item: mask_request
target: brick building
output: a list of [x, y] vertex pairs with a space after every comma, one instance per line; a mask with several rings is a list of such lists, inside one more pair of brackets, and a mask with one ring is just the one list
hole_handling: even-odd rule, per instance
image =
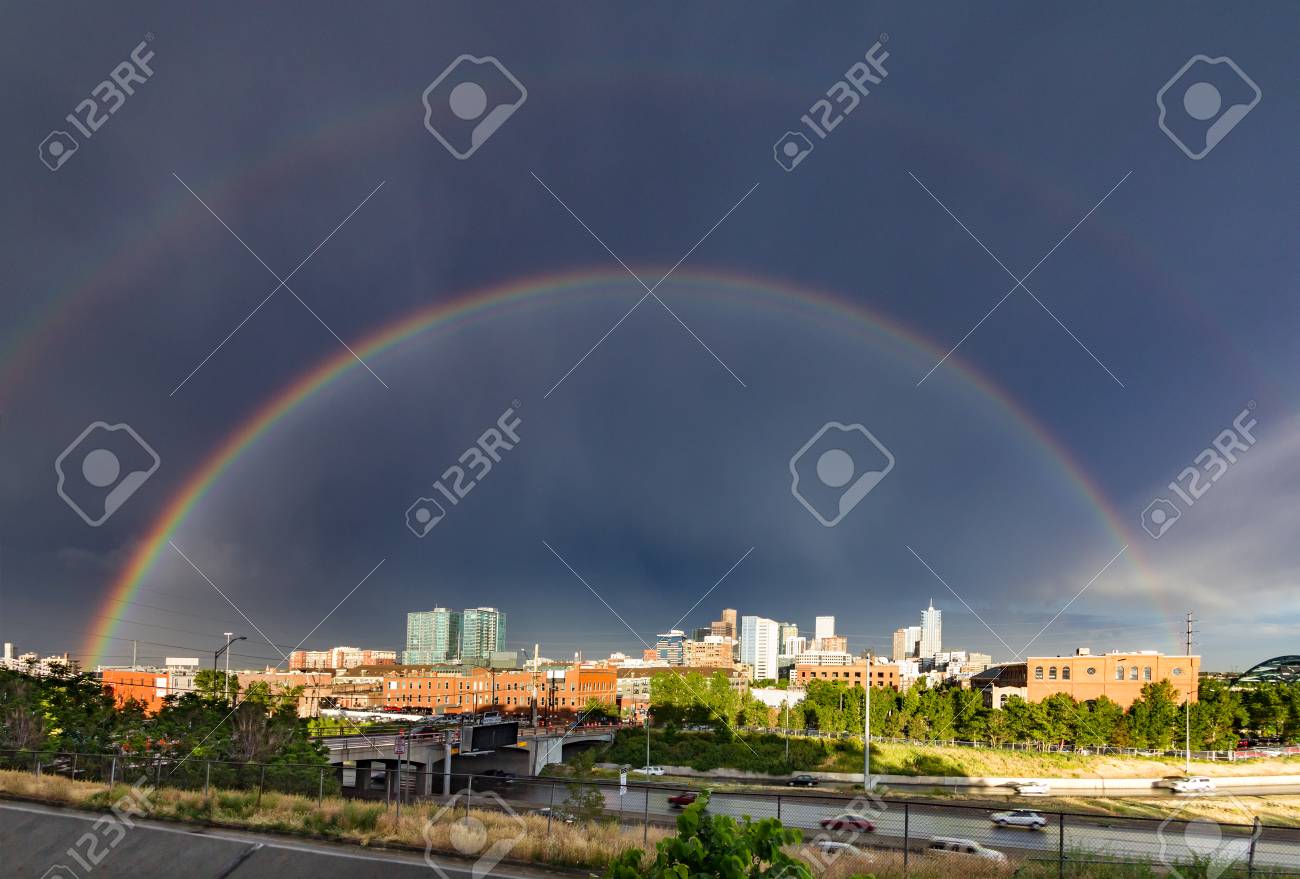
[[1156, 651], [1116, 652], [1093, 654], [1086, 648], [1081, 648], [1073, 656], [1029, 657], [1026, 661], [1026, 681], [1029, 702], [1038, 702], [1057, 692], [1069, 693], [1076, 701], [1090, 701], [1104, 695], [1126, 709], [1139, 698], [1144, 685], [1164, 680], [1172, 685], [1180, 703], [1190, 697], [1195, 702], [1201, 657], [1193, 655], [1166, 655]]
[[865, 680], [870, 680], [872, 687], [890, 687], [896, 689], [900, 688], [899, 666], [891, 664], [876, 664], [869, 666], [863, 662], [846, 665], [825, 665], [795, 664], [791, 680], [792, 685], [801, 689], [805, 688], [811, 679], [845, 682], [851, 686], [862, 686]]

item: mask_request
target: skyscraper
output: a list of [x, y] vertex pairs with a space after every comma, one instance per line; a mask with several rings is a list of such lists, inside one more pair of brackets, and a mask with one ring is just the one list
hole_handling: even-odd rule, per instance
[[895, 630], [893, 634], [892, 641], [891, 659], [896, 660], [900, 660], [908, 658], [911, 653], [911, 645], [908, 640], [908, 630], [906, 626]]
[[406, 648], [401, 657], [404, 664], [431, 664], [452, 661], [460, 658], [462, 626], [462, 613], [444, 608], [436, 608], [430, 611], [407, 613], [407, 624]]
[[739, 634], [737, 624], [737, 611], [734, 609], [723, 609], [720, 620], [712, 622], [711, 627], [711, 634], [737, 639]]
[[928, 609], [923, 611], [921, 616], [920, 639], [918, 655], [922, 658], [932, 657], [941, 651], [941, 611], [934, 608], [932, 598]]
[[494, 608], [488, 607], [481, 607], [462, 611], [461, 658], [468, 663], [490, 660], [492, 652], [504, 650], [506, 626], [506, 614]]
[[815, 628], [814, 637], [816, 641], [820, 641], [825, 638], [829, 638], [835, 636], [835, 617], [833, 616], [817, 616], [815, 620]]
[[667, 662], [671, 665], [685, 665], [685, 632], [678, 629], [672, 629], [668, 632], [657, 635], [656, 652], [658, 658]]
[[756, 616], [746, 616], [741, 618], [741, 662], [752, 666], [755, 680], [776, 679], [778, 672], [778, 658], [780, 650], [779, 635], [779, 624], [773, 620]]

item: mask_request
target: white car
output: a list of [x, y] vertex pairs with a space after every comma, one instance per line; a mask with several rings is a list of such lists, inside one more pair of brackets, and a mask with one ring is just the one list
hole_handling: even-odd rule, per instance
[[1012, 784], [1018, 794], [1025, 795], [1046, 795], [1050, 793], [1050, 787], [1046, 782], [1032, 781], [1016, 782]]
[[662, 766], [646, 766], [633, 769], [633, 772], [650, 776], [662, 776], [666, 773]]
[[850, 843], [824, 839], [818, 839], [808, 846], [815, 851], [818, 858], [821, 862], [828, 865], [842, 858], [847, 863], [854, 863], [869, 864], [873, 860], [868, 853]]
[[1012, 810], [994, 813], [990, 817], [992, 822], [1000, 827], [1022, 827], [1034, 830], [1042, 830], [1047, 826], [1047, 820], [1036, 811], [1021, 809]]
[[926, 850], [930, 854], [946, 857], [975, 858], [1004, 864], [1008, 862], [1006, 855], [1001, 852], [984, 847], [972, 840], [960, 838], [944, 837], [933, 837]]
[[1174, 792], [1181, 793], [1203, 792], [1214, 791], [1216, 787], [1215, 783], [1211, 778], [1200, 776], [1175, 779], [1169, 785]]

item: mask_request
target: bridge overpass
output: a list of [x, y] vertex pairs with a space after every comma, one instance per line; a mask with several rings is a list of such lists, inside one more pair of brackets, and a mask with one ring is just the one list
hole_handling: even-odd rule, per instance
[[[335, 767], [345, 796], [388, 798], [395, 794], [400, 782], [406, 796], [429, 796], [436, 793], [449, 794], [453, 786], [464, 785], [467, 775], [478, 775], [491, 770], [502, 770], [519, 776], [538, 775], [546, 765], [562, 762], [571, 749], [613, 741], [618, 726], [581, 727], [570, 730], [542, 727], [519, 728], [517, 724], [474, 726], [475, 734], [467, 737], [470, 749], [461, 750], [461, 729], [456, 727], [410, 736], [399, 734], [333, 736], [320, 740], [328, 748], [330, 764]], [[503, 742], [499, 732], [490, 748], [481, 747], [481, 732], [495, 728], [515, 727], [516, 733]]]

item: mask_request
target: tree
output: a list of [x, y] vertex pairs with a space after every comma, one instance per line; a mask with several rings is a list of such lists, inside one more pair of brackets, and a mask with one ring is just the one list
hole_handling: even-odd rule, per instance
[[688, 877], [716, 877], [762, 879], [785, 877], [789, 879], [812, 879], [812, 873], [806, 865], [786, 854], [782, 848], [802, 841], [802, 832], [783, 827], [777, 819], [769, 818], [754, 821], [747, 817], [740, 823], [730, 816], [705, 814], [709, 796], [706, 791], [677, 818], [677, 835], [658, 842], [654, 860], [648, 869], [643, 869], [644, 851], [630, 848], [612, 861], [605, 875], [609, 879], [684, 879]]
[[1130, 732], [1135, 747], [1159, 750], [1171, 749], [1181, 712], [1176, 692], [1167, 680], [1144, 684], [1140, 698], [1130, 706], [1128, 713]]

